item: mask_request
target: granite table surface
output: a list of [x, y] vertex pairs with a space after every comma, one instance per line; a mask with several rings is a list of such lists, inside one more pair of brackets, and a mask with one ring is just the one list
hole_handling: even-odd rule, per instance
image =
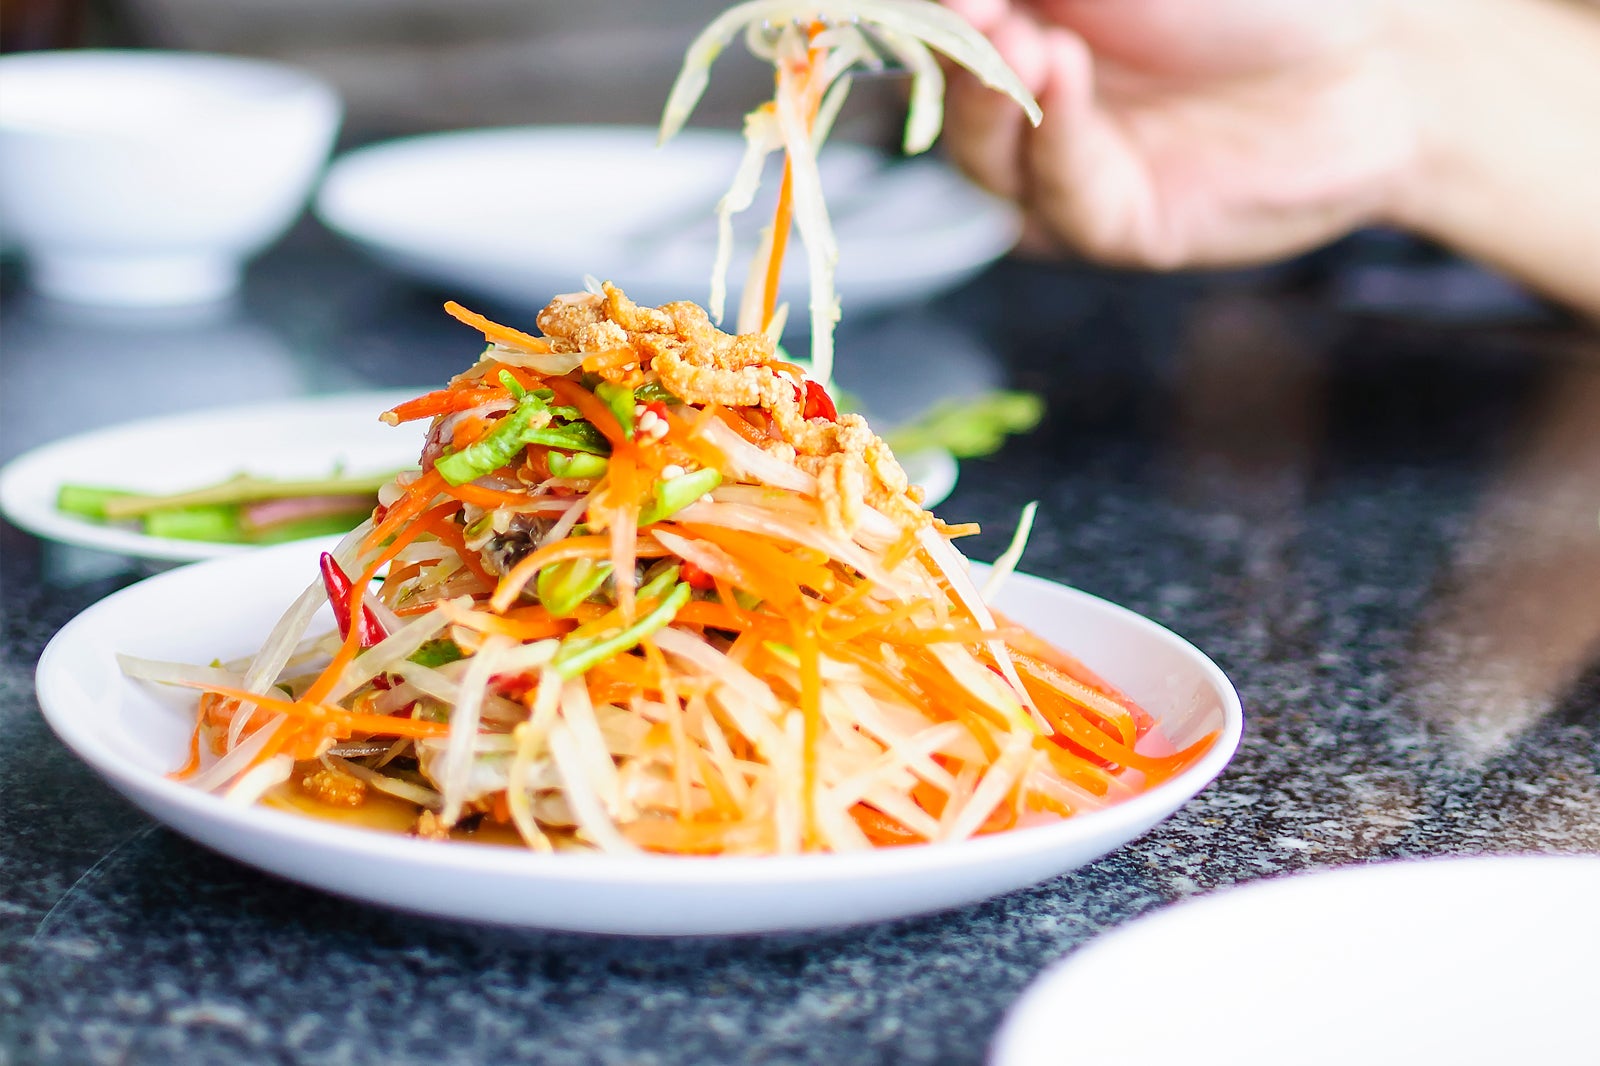
[[[1047, 420], [992, 458], [967, 463], [942, 515], [986, 524], [972, 554], [998, 554], [1022, 503], [1041, 501], [1025, 568], [1121, 603], [1178, 631], [1214, 658], [1239, 688], [1248, 718], [1240, 752], [1214, 785], [1144, 837], [1079, 871], [955, 912], [810, 936], [672, 942], [498, 930], [386, 912], [299, 887], [220, 857], [150, 821], [58, 744], [38, 713], [32, 674], [45, 641], [78, 611], [157, 565], [45, 543], [0, 524], [0, 1063], [787, 1063], [981, 1063], [1006, 1009], [1042, 969], [1104, 931], [1190, 896], [1317, 868], [1456, 855], [1600, 850], [1600, 335], [1474, 271], [1374, 234], [1280, 270], [1243, 275], [1152, 278], [1008, 261], [938, 302], [851, 321], [840, 335], [843, 383], [888, 421], [939, 398], [1003, 383], [1046, 394]], [[254, 268], [240, 303], [201, 317], [98, 315], [37, 302], [7, 274], [0, 313], [0, 459], [39, 442], [120, 420], [228, 402], [440, 382], [473, 355], [473, 342], [438, 311], [443, 294], [408, 284], [305, 228]]]

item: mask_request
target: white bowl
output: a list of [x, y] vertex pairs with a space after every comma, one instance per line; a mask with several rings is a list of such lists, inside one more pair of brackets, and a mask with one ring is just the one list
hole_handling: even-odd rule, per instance
[[29, 256], [34, 285], [50, 296], [78, 302], [131, 306], [191, 303], [223, 298], [237, 286], [243, 261], [282, 235], [300, 212], [332, 146], [342, 107], [329, 86], [297, 69], [262, 61], [195, 53], [88, 50], [21, 54], [0, 59], [0, 229]]

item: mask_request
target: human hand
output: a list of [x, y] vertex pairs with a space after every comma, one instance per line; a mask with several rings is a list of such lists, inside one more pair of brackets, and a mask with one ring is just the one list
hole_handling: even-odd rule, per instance
[[1042, 102], [1044, 123], [1032, 130], [1008, 100], [985, 89], [966, 72], [951, 72], [945, 137], [952, 157], [984, 186], [1024, 204], [1034, 229], [1082, 254], [1115, 265], [1166, 268], [1254, 264], [1308, 250], [1357, 226], [1383, 220], [1415, 162], [1417, 135], [1389, 16], [1395, 0], [1210, 0], [945, 0], [986, 34]]

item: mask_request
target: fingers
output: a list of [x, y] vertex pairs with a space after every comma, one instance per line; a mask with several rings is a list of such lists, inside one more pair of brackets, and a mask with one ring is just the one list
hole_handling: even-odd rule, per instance
[[961, 17], [982, 33], [988, 34], [1007, 12], [1009, 8], [1009, 0], [944, 0], [944, 5]]
[[[946, 142], [953, 160], [981, 185], [1000, 196], [1019, 200], [1027, 186], [1020, 162], [1020, 147], [1027, 120], [1011, 99], [987, 87], [965, 70], [951, 71], [947, 92]], [[1027, 16], [1008, 10], [987, 31], [994, 46], [1036, 97], [1047, 82], [1048, 68], [1041, 31]], [[987, 0], [964, 0], [970, 4]]]
[[1157, 249], [1149, 174], [1122, 131], [1096, 102], [1092, 53], [1082, 39], [1069, 31], [1052, 28], [1041, 34], [1039, 45], [1046, 74], [1041, 101], [1045, 120], [1019, 144], [1024, 202], [1065, 244], [1082, 253], [1106, 262], [1127, 264], [1148, 259]]
[[1081, 36], [1059, 26], [1044, 26], [1005, 0], [949, 0], [950, 6], [969, 18], [993, 18], [983, 29], [1002, 56], [1039, 100], [1045, 116], [1039, 129], [1032, 128], [1010, 99], [985, 87], [966, 71], [951, 71], [947, 96], [946, 145], [953, 160], [981, 185], [999, 195], [1020, 202], [1030, 217], [1025, 243], [1034, 250], [1063, 246], [1105, 262], [1130, 264], [1164, 257], [1149, 173], [1128, 138], [1096, 100], [1093, 54]]

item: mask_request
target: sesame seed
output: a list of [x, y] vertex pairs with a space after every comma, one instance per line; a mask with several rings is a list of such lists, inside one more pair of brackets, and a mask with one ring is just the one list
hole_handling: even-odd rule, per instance
[[657, 417], [654, 422], [646, 431], [649, 436], [656, 440], [660, 440], [666, 436], [670, 428], [666, 422]]
[[662, 478], [668, 480], [683, 476], [685, 472], [685, 468], [678, 464], [669, 464], [662, 468], [661, 474]]
[[706, 503], [713, 503], [714, 499], [710, 493], [705, 493], [699, 498], [699, 502]]
[[636, 419], [640, 417], [645, 413], [647, 409], [645, 405], [641, 403], [636, 403], [633, 408], [633, 412]]
[[637, 427], [641, 432], [652, 433], [657, 425], [662, 423], [660, 417], [653, 411], [647, 410], [637, 418]]

